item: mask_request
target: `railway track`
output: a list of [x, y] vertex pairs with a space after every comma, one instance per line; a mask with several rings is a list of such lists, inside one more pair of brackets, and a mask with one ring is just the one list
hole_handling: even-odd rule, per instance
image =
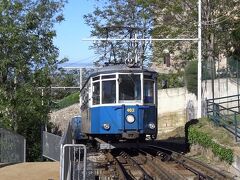
[[135, 149], [116, 149], [109, 151], [105, 153], [106, 159], [104, 170], [98, 175], [99, 179], [118, 179], [122, 180], [125, 179], [135, 180], [136, 179], [144, 179], [148, 180], [161, 179], [165, 180], [180, 179], [233, 179], [233, 178], [206, 165], [195, 160], [193, 160], [181, 154], [157, 146], [149, 145], [151, 146]]
[[217, 170], [199, 161], [192, 159], [181, 154], [158, 146], [149, 146], [149, 149], [157, 155], [157, 157], [161, 157], [163, 161], [165, 160], [169, 162], [174, 162], [179, 165], [178, 166], [182, 167], [191, 172], [197, 177], [194, 178], [201, 179], [234, 179], [230, 175]]

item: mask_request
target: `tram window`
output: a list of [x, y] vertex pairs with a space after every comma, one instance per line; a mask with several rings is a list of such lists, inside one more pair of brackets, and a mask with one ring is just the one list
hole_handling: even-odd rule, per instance
[[116, 81], [114, 80], [110, 80], [112, 81], [103, 81], [102, 84], [102, 102], [103, 104], [110, 103], [116, 103]]
[[106, 75], [101, 77], [103, 78], [101, 79], [108, 79], [115, 78], [117, 76], [115, 75]]
[[154, 81], [148, 80], [144, 80], [144, 103], [154, 103]]
[[93, 98], [92, 96], [93, 100], [93, 105], [100, 104], [100, 83], [99, 82], [95, 82], [94, 84], [93, 82]]
[[152, 76], [153, 75], [144, 75], [144, 78], [147, 79], [153, 79]]
[[93, 81], [99, 80], [99, 76], [95, 77], [93, 77]]
[[126, 74], [127, 75], [123, 74], [125, 75], [119, 75], [119, 97], [120, 101], [123, 100], [141, 100], [141, 82], [140, 75]]

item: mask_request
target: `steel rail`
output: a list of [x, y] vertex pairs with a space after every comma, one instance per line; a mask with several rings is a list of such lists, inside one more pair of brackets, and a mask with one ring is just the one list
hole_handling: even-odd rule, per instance
[[[171, 160], [172, 160], [183, 166], [185, 168], [197, 175], [199, 179], [214, 179], [212, 178], [208, 176], [207, 176], [201, 172], [197, 170], [192, 167], [185, 164], [185, 162], [181, 161], [179, 161], [179, 160], [172, 157], [173, 153], [170, 149], [168, 153], [172, 153], [170, 154], [172, 155], [168, 154], [167, 153], [168, 161]], [[162, 149], [162, 148], [156, 147], [154, 148], [152, 148], [150, 149], [157, 151], [156, 154], [159, 156], [163, 156], [161, 157], [166, 156], [163, 154], [167, 152], [158, 151], [157, 149], [154, 149], [156, 148], [161, 149]], [[166, 150], [164, 147], [163, 150], [166, 151]]]
[[[168, 152], [169, 156], [170, 154], [172, 159], [180, 164], [187, 169], [191, 171], [195, 174], [198, 175], [199, 178], [208, 179], [214, 179], [217, 177], [212, 177], [209, 175], [207, 175], [202, 172], [191, 166], [192, 165], [191, 162], [197, 164], [200, 169], [199, 165], [200, 167], [201, 165], [201, 170], [209, 173], [214, 176], [216, 175], [220, 177], [218, 178], [229, 179], [227, 178], [232, 179], [229, 176], [199, 161], [192, 159], [181, 154], [165, 148], [157, 146], [151, 145], [148, 146], [151, 147], [156, 150], [159, 149], [160, 149], [160, 152], [156, 152], [160, 154], [161, 154], [162, 151]], [[188, 163], [190, 164], [187, 164]], [[206, 170], [203, 170], [204, 169]]]
[[147, 172], [134, 160], [131, 156], [126, 153], [127, 152], [122, 151], [120, 154], [120, 155], [134, 166], [136, 166], [143, 174], [145, 180], [153, 180], [153, 178], [147, 174]]
[[[200, 168], [201, 168], [201, 170], [211, 174], [212, 175], [203, 175], [203, 177], [206, 176], [206, 177], [210, 177], [212, 179], [217, 179], [215, 178], [220, 179], [220, 178], [225, 179], [230, 179], [230, 177], [223, 173], [205, 164], [201, 162], [190, 158], [182, 155], [179, 157], [174, 157], [174, 159], [179, 161], [179, 162], [185, 166], [191, 167], [191, 165], [194, 165], [194, 164]], [[175, 152], [173, 156], [179, 156], [179, 154], [175, 154]], [[188, 162], [190, 165], [187, 165]], [[214, 177], [217, 176], [219, 177]]]
[[[138, 149], [138, 151], [144, 154], [145, 154], [145, 156], [149, 159], [151, 159], [151, 167], [155, 169], [158, 173], [158, 178], [163, 179], [183, 179], [183, 177], [177, 174], [172, 170], [167, 168], [165, 165], [160, 159], [153, 156], [147, 152], [141, 149]], [[154, 160], [156, 161], [153, 161]]]
[[125, 170], [121, 164], [119, 162], [116, 157], [115, 157], [109, 152], [108, 151], [107, 156], [109, 161], [113, 161], [117, 170], [119, 176], [119, 180], [124, 180], [129, 178], [127, 178], [128, 176]]

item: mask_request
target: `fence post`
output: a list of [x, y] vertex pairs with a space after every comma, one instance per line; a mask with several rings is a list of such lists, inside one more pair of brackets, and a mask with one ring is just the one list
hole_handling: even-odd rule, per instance
[[216, 105], [217, 104], [213, 103], [213, 119], [216, 126], [217, 122], [217, 118], [216, 120], [217, 117], [216, 110]]
[[220, 105], [216, 104], [216, 110], [217, 122], [219, 126], [220, 120], [220, 113], [219, 106]]
[[45, 160], [44, 159], [43, 154], [43, 134], [44, 128], [42, 124], [41, 127], [41, 153], [42, 151], [41, 156], [41, 161]]
[[238, 137], [237, 126], [237, 115], [236, 114], [238, 113], [234, 112], [234, 118], [235, 132], [235, 137], [236, 143], [238, 141]]
[[214, 102], [213, 104], [213, 121], [216, 126], [216, 106]]
[[209, 101], [210, 100], [206, 99], [206, 103], [208, 105], [206, 105], [207, 107], [206, 112], [207, 112], [207, 116], [209, 119]]
[[26, 139], [24, 139], [24, 153], [23, 162], [26, 162]]
[[83, 156], [83, 180], [87, 179], [86, 178], [86, 174], [87, 164], [87, 150], [86, 146], [83, 146], [84, 153], [83, 151], [84, 155]]
[[219, 125], [219, 121], [220, 115], [219, 116], [220, 112], [219, 109], [219, 105], [215, 103], [213, 103], [213, 119], [215, 124]]
[[60, 170], [59, 174], [60, 180], [63, 180], [63, 173], [62, 175], [63, 171], [63, 160], [64, 162], [63, 157], [63, 144], [60, 144]]

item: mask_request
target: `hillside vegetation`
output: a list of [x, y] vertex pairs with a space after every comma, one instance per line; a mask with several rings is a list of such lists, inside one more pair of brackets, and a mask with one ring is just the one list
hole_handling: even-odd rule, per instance
[[59, 110], [72, 105], [78, 103], [79, 103], [79, 92], [74, 92], [76, 93], [73, 93], [65, 97], [54, 104], [53, 110]]
[[188, 142], [189, 142], [191, 146], [196, 144], [202, 146], [202, 147], [212, 151], [212, 153], [222, 161], [224, 161], [230, 164], [233, 162], [234, 158], [234, 154], [239, 154], [240, 150], [240, 148], [235, 141], [233, 135], [231, 135], [228, 131], [221, 127], [216, 126], [213, 122], [206, 118], [202, 118], [195, 124], [189, 126], [188, 131]]

